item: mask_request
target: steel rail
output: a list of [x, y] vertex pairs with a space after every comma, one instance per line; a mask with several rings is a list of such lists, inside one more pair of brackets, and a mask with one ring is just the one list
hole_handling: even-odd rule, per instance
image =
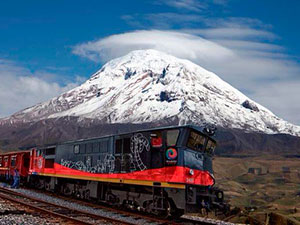
[[[23, 194], [4, 188], [0, 187], [0, 197], [13, 202], [17, 203], [44, 213], [47, 213], [67, 220], [73, 222], [77, 224], [92, 225], [96, 222], [90, 222], [80, 219], [74, 217], [86, 217], [86, 220], [90, 219], [95, 220], [100, 220], [120, 224], [128, 225], [132, 225], [135, 223], [132, 223], [117, 219], [103, 216], [96, 214], [90, 213], [86, 211], [82, 211], [77, 209], [74, 209], [63, 206], [36, 198]], [[56, 212], [61, 210], [63, 213]], [[28, 201], [23, 201], [26, 199]], [[70, 214], [68, 217], [68, 213]]]
[[[195, 220], [186, 218], [181, 218], [173, 220], [172, 218], [166, 219], [162, 219], [156, 218], [152, 216], [140, 213], [127, 211], [128, 210], [117, 209], [114, 207], [110, 207], [93, 203], [87, 202], [83, 200], [77, 199], [59, 195], [55, 193], [51, 193], [39, 190], [33, 190], [39, 193], [42, 193], [49, 196], [54, 197], [71, 202], [95, 208], [107, 210], [111, 212], [117, 213], [124, 216], [130, 216], [134, 218], [140, 218], [145, 220], [148, 222], [157, 223], [160, 225], [166, 225], [173, 224], [171, 225], [194, 224], [209, 225], [218, 224], [211, 221], [208, 222]], [[26, 195], [14, 191], [9, 189], [0, 187], [0, 192], [6, 192], [10, 193], [17, 196], [24, 198], [32, 199], [34, 201], [51, 205], [55, 207], [59, 207], [67, 210], [71, 210], [76, 214], [81, 215], [85, 214], [89, 214], [93, 217], [98, 217], [95, 219], [110, 221], [119, 224], [131, 224], [129, 225], [136, 224], [121, 220], [108, 217], [102, 216], [84, 211], [82, 211], [75, 209], [71, 209], [67, 207], [48, 202], [43, 200]], [[86, 221], [79, 220], [75, 218], [70, 219], [74, 219], [74, 222], [85, 224], [96, 224], [94, 223], [90, 223]], [[62, 215], [65, 219], [69, 219], [69, 217], [63, 214]], [[40, 209], [48, 213], [53, 213], [46, 211], [48, 210]], [[33, 208], [33, 206], [29, 204], [29, 207]], [[0, 197], [2, 198], [1, 193], [0, 193]], [[23, 202], [19, 203], [23, 205]], [[60, 216], [59, 214], [55, 216]], [[30, 190], [32, 189], [27, 189]]]
[[172, 218], [167, 219], [155, 218], [155, 217], [148, 214], [136, 212], [134, 211], [129, 211], [125, 209], [122, 209], [101, 204], [91, 203], [93, 202], [88, 202], [84, 200], [60, 195], [56, 193], [39, 190], [33, 190], [37, 192], [45, 194], [49, 196], [59, 198], [71, 202], [84, 205], [90, 207], [99, 209], [103, 209], [108, 211], [112, 211], [119, 214], [128, 216], [137, 217], [141, 218], [145, 220], [153, 223], [157, 223], [160, 225], [180, 225], [187, 224], [192, 225], [190, 224], [196, 225], [194, 224], [201, 225], [212, 225], [217, 224], [210, 221], [209, 222], [201, 221], [185, 218], [172, 219]]

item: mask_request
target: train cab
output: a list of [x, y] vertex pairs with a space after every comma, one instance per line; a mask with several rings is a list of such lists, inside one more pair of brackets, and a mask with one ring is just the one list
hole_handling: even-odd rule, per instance
[[54, 165], [55, 156], [56, 146], [48, 146], [46, 147], [35, 148], [31, 150], [30, 157], [31, 158], [30, 163], [29, 173], [35, 175], [33, 174], [42, 173], [48, 173], [55, 174]]

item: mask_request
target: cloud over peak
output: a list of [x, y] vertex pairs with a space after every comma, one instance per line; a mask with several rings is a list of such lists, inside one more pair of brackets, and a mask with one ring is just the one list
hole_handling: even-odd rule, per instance
[[97, 62], [105, 62], [109, 60], [126, 54], [131, 51], [139, 49], [154, 49], [166, 52], [182, 58], [185, 58], [197, 61], [200, 57], [204, 60], [207, 58], [216, 60], [232, 56], [232, 52], [228, 49], [218, 44], [191, 34], [174, 31], [148, 30], [137, 30], [139, 31], [130, 32], [122, 34], [114, 35], [92, 42], [80, 44], [74, 47], [73, 53], [90, 59]]
[[[278, 106], [273, 102], [267, 99], [274, 98], [281, 102], [281, 106], [288, 110], [290, 107], [292, 111], [296, 106], [291, 106], [285, 103], [285, 98], [296, 99], [296, 96], [285, 96], [280, 94], [288, 92], [280, 91], [276, 92], [278, 96], [272, 95], [272, 89], [283, 80], [289, 84], [300, 74], [300, 65], [285, 53], [285, 48], [271, 42], [278, 37], [267, 29], [257, 21], [250, 21], [252, 24], [246, 27], [246, 19], [241, 23], [237, 23], [235, 26], [233, 21], [228, 22], [226, 27], [220, 27], [216, 25], [213, 27], [198, 29], [163, 30], [138, 30], [121, 34], [113, 35], [93, 41], [79, 44], [73, 47], [74, 54], [87, 58], [100, 64], [112, 59], [126, 54], [131, 51], [141, 49], [147, 49], [151, 48], [168, 53], [180, 58], [188, 59], [201, 66], [215, 73], [235, 87], [242, 91], [250, 97], [269, 108], [276, 114], [288, 120], [300, 124], [299, 118], [295, 118], [293, 113], [282, 114], [283, 110], [278, 110]], [[300, 96], [300, 90], [290, 90], [289, 93], [297, 92]]]

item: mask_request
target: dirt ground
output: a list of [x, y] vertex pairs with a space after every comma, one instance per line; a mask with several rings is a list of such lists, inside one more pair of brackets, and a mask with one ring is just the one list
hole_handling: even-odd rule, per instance
[[[232, 207], [239, 207], [242, 211], [244, 215], [249, 215], [260, 220], [265, 218], [266, 213], [278, 213], [300, 221], [300, 158], [288, 158], [281, 156], [267, 156], [256, 157], [236, 158], [214, 157], [213, 163], [214, 167], [216, 182], [216, 186], [225, 191], [225, 200], [229, 202]], [[233, 218], [233, 222], [242, 222], [243, 219]]]

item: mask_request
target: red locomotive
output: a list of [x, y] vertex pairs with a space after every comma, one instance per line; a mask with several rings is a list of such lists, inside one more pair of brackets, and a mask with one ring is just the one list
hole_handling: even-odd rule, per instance
[[217, 142], [206, 132], [204, 132], [197, 127], [187, 125], [139, 131], [131, 133], [74, 141], [45, 147], [37, 147], [27, 151], [12, 152], [0, 155], [0, 172], [3, 177], [12, 174], [13, 169], [18, 168], [24, 182], [40, 189], [59, 192], [65, 195], [72, 195], [84, 199], [93, 200], [149, 212], [160, 216], [181, 215], [187, 212], [198, 212], [203, 208], [210, 210], [224, 210], [226, 206], [223, 201], [223, 192], [213, 187], [215, 181], [212, 166], [212, 156]]

